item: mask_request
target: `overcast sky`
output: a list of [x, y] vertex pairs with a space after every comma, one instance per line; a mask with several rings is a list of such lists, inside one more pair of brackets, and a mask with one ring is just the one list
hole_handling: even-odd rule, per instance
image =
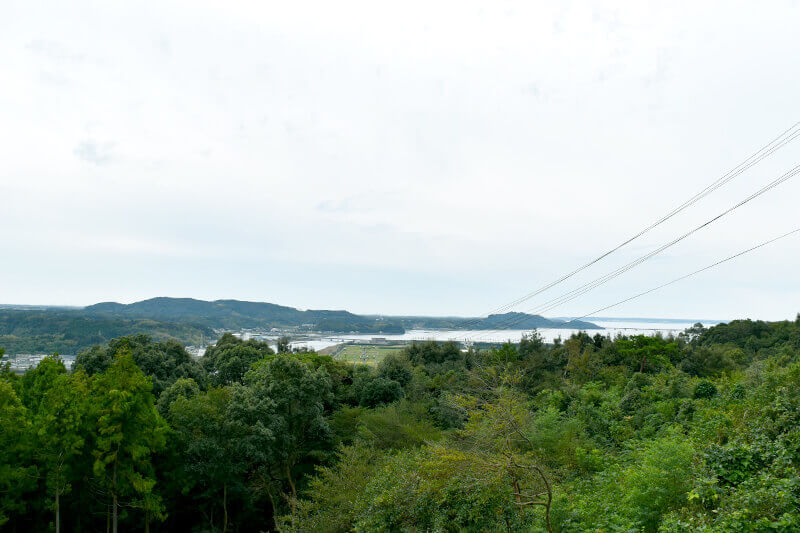
[[[371, 313], [477, 315], [533, 290], [617, 244], [708, 185], [800, 118], [800, 2], [730, 2], [593, 2], [223, 2], [4, 1], [0, 3], [0, 303], [84, 305], [107, 300], [129, 302], [156, 296], [248, 299], [308, 308], [332, 308]], [[800, 235], [603, 314], [609, 316], [784, 319], [800, 311]], [[800, 176], [784, 184], [611, 283], [548, 314], [580, 315], [698, 268], [799, 225]], [[639, 256], [726, 209], [800, 161], [800, 139], [662, 227], [519, 310], [573, 288]]]

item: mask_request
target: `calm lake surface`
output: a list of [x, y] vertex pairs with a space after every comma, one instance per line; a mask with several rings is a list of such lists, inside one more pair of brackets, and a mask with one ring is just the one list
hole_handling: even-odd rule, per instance
[[[293, 346], [304, 346], [318, 350], [341, 343], [352, 342], [368, 342], [375, 338], [381, 338], [387, 341], [432, 340], [443, 341], [452, 340], [462, 342], [503, 342], [507, 341], [518, 342], [522, 335], [530, 334], [532, 330], [435, 330], [418, 329], [407, 331], [401, 335], [357, 334], [321, 335], [307, 340], [291, 342]], [[604, 336], [629, 335], [655, 335], [659, 333], [663, 335], [677, 334], [692, 326], [694, 321], [679, 322], [635, 321], [615, 321], [592, 320], [594, 324], [606, 328], [601, 330], [585, 330], [591, 335], [598, 333]], [[546, 342], [551, 342], [557, 338], [565, 339], [582, 330], [572, 329], [537, 329], [538, 332]], [[716, 324], [718, 320], [705, 323], [706, 327]]]

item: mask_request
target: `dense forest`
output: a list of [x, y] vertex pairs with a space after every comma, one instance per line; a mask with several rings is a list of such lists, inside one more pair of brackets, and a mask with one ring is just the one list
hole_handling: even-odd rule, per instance
[[156, 320], [151, 318], [133, 318], [96, 315], [77, 310], [45, 309], [28, 310], [10, 309], [0, 309], [0, 345], [10, 354], [26, 353], [31, 354], [52, 353], [75, 354], [94, 345], [107, 343], [112, 339], [134, 333], [144, 333], [158, 340], [177, 339], [186, 345], [198, 345], [205, 339], [213, 339], [215, 335], [210, 327], [197, 323]]
[[534, 333], [514, 344], [466, 350], [453, 343], [417, 343], [373, 366], [347, 364], [310, 352], [295, 351], [282, 341], [276, 354], [268, 345], [225, 335], [199, 360], [191, 358], [177, 342], [130, 335], [80, 353], [71, 373], [55, 355], [19, 377], [4, 369], [0, 377], [0, 528], [5, 531], [349, 531], [663, 531], [798, 531], [800, 525], [800, 316], [793, 322], [737, 321], [707, 329], [698, 325], [675, 338], [633, 336], [612, 338], [584, 333], [547, 345]]

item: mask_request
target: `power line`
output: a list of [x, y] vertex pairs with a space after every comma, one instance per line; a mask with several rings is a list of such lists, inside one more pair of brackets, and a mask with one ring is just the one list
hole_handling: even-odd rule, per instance
[[[796, 123], [751, 155], [741, 163], [680, 205], [645, 228], [613, 248], [566, 274], [536, 290], [486, 313], [487, 316], [496, 313], [501, 313], [548, 290], [598, 262], [662, 224], [682, 211], [693, 205], [764, 159], [768, 157], [784, 146], [800, 136], [800, 130], [797, 129], [800, 122]], [[460, 325], [464, 328], [479, 323], [483, 318], [475, 318]]]
[[761, 243], [702, 268], [640, 293], [607, 306], [603, 307], [592, 312], [573, 319], [578, 320], [592, 316], [596, 314], [651, 293], [683, 280], [708, 270], [746, 254], [768, 245], [796, 233], [800, 232], [800, 227], [784, 234]]
[[[534, 312], [540, 314], [570, 301], [619, 276], [674, 245], [713, 223], [742, 206], [800, 173], [800, 165], [797, 165], [765, 186], [738, 203], [693, 229], [654, 250], [619, 268], [560, 296], [526, 310], [526, 313]], [[525, 317], [513, 319], [502, 325], [497, 331], [507, 328], [522, 321]]]

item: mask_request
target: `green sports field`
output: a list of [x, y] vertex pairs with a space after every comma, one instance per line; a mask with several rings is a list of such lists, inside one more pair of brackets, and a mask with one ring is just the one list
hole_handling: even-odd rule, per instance
[[405, 346], [399, 345], [394, 346], [378, 345], [374, 345], [355, 344], [351, 345], [346, 345], [332, 355], [336, 360], [373, 365], [377, 364], [388, 354], [400, 352]]

